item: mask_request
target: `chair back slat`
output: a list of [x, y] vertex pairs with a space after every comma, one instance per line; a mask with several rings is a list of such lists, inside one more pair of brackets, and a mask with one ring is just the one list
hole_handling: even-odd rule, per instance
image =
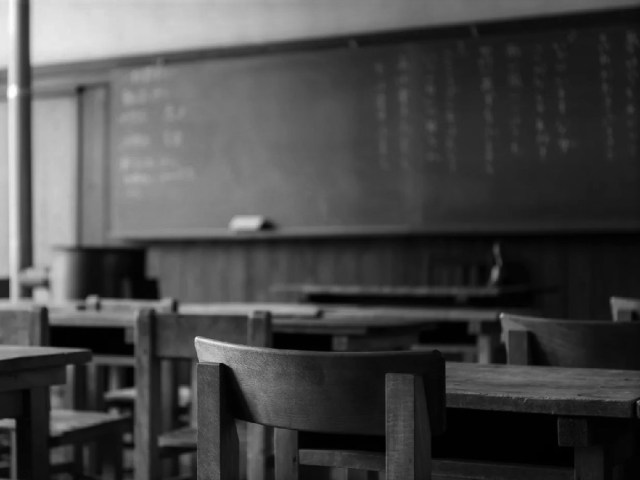
[[640, 299], [632, 298], [628, 298], [612, 296], [610, 299], [610, 304], [612, 317], [615, 322], [619, 322], [640, 321]]
[[155, 313], [155, 324], [154, 354], [156, 358], [179, 359], [196, 359], [196, 354], [194, 346], [194, 338], [198, 336], [212, 337], [230, 343], [250, 345], [267, 345], [270, 340], [270, 333], [268, 337], [263, 333], [264, 338], [259, 338], [260, 316], [268, 314], [262, 313], [228, 315], [207, 315], [167, 314]]
[[[618, 323], [610, 321], [553, 319], [502, 314], [501, 319], [503, 332], [506, 338], [513, 337], [509, 332], [528, 331], [528, 362], [533, 365], [541, 365], [584, 368], [602, 368], [640, 370], [640, 323]], [[507, 346], [508, 359], [514, 358], [518, 354], [516, 345], [508, 341]]]
[[269, 426], [288, 429], [326, 433], [385, 435], [385, 374], [390, 373], [412, 373], [423, 377], [433, 432], [441, 431], [444, 405], [444, 362], [439, 352], [306, 352], [242, 346], [204, 338], [196, 338], [196, 347], [199, 361], [226, 365], [229, 376], [234, 414], [238, 419]]

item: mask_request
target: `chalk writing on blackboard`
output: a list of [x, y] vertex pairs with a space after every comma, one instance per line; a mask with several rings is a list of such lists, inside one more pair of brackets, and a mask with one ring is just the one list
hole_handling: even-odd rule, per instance
[[410, 155], [412, 132], [412, 121], [410, 113], [411, 94], [410, 85], [411, 73], [409, 60], [405, 54], [401, 53], [397, 61], [396, 68], [396, 100], [398, 107], [397, 137], [398, 149], [398, 161], [401, 168], [407, 171], [410, 169]]
[[[457, 227], [472, 223], [509, 225], [513, 222], [563, 225], [567, 219], [586, 226], [640, 219], [640, 195], [628, 187], [640, 173], [638, 157], [640, 146], [640, 47], [636, 23], [602, 26], [555, 27], [539, 31], [483, 34], [461, 38], [410, 37], [349, 48], [330, 46], [315, 49], [212, 57], [208, 60], [121, 70], [114, 74], [112, 102], [112, 224], [119, 230], [138, 232], [145, 224], [149, 230], [181, 232], [226, 227], [234, 215], [248, 213], [266, 215], [283, 228], [428, 227], [449, 222]], [[168, 212], [165, 219], [150, 216], [156, 211]]]
[[454, 68], [454, 59], [455, 53], [451, 48], [444, 51], [444, 59], [443, 63], [445, 87], [444, 98], [444, 125], [445, 131], [444, 146], [444, 155], [450, 172], [455, 173], [457, 169], [457, 155], [456, 145], [458, 140], [458, 136], [456, 107], [457, 88], [456, 79]]
[[495, 142], [496, 129], [495, 106], [496, 94], [494, 82], [494, 52], [492, 46], [486, 45], [480, 47], [478, 62], [481, 83], [480, 88], [482, 93], [483, 105], [482, 115], [484, 120], [484, 150], [485, 172], [491, 175], [495, 173]]
[[386, 170], [390, 168], [389, 147], [389, 109], [388, 105], [389, 99], [387, 77], [387, 69], [382, 61], [375, 63], [374, 67], [375, 89], [374, 93], [376, 122], [377, 128], [377, 148], [378, 162], [382, 170]]
[[132, 125], [140, 125], [148, 122], [149, 118], [148, 112], [146, 110], [138, 109], [123, 109], [118, 115], [116, 121], [118, 124], [131, 126]]
[[605, 140], [605, 157], [607, 161], [613, 161], [615, 158], [614, 148], [615, 144], [614, 131], [613, 92], [614, 73], [611, 56], [611, 45], [607, 33], [600, 33], [598, 37], [598, 59], [600, 67], [600, 77], [601, 83], [602, 101], [604, 113], [602, 117], [602, 123]]
[[438, 68], [436, 53], [430, 52], [425, 52], [423, 59], [424, 68], [423, 87], [424, 114], [423, 127], [423, 133], [426, 141], [425, 156], [427, 163], [437, 162], [439, 159], [439, 152], [440, 146], [438, 140], [438, 116], [437, 99], [439, 94], [436, 81]]
[[533, 54], [533, 83], [535, 107], [535, 139], [538, 152], [538, 156], [541, 161], [545, 161], [549, 153], [549, 148], [551, 141], [551, 137], [547, 117], [547, 83], [548, 65], [545, 56], [545, 51], [544, 46], [540, 44], [535, 44]]
[[566, 85], [567, 65], [567, 47], [566, 42], [558, 41], [553, 43], [554, 61], [554, 80], [556, 91], [555, 93], [557, 102], [556, 107], [557, 110], [555, 119], [556, 125], [555, 132], [557, 140], [557, 146], [562, 155], [566, 155], [571, 147], [571, 141], [569, 137], [569, 123], [567, 115], [567, 89]]
[[514, 43], [508, 43], [506, 47], [507, 69], [507, 84], [509, 99], [509, 148], [510, 154], [516, 157], [521, 154], [521, 138], [523, 125], [522, 110], [522, 94], [524, 86], [522, 68], [522, 48], [518, 45]]

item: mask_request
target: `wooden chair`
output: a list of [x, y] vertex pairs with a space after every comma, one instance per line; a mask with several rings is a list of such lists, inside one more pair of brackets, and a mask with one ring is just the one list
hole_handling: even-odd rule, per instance
[[[444, 360], [438, 352], [318, 352], [279, 350], [235, 345], [199, 337], [195, 341], [198, 357], [198, 479], [238, 479], [238, 441], [234, 419], [275, 427], [275, 478], [279, 480], [297, 479], [299, 464], [385, 472], [387, 480], [406, 480], [431, 478], [431, 434], [442, 431], [444, 424], [445, 390]], [[343, 435], [366, 435], [385, 436], [386, 451], [298, 449], [298, 431]]]
[[615, 322], [640, 321], [640, 299], [632, 298], [627, 298], [612, 296], [610, 299], [610, 304], [612, 317]]
[[562, 367], [597, 368], [640, 370], [640, 323], [587, 320], [575, 320], [553, 319], [502, 314], [501, 319], [503, 333], [507, 346], [507, 359], [509, 364], [558, 366]]
[[[609, 321], [552, 319], [501, 314], [503, 334], [507, 345], [507, 359], [509, 364], [528, 365], [541, 365], [580, 368], [602, 368], [624, 370], [640, 370], [640, 322], [615, 322]], [[613, 435], [613, 432], [603, 433], [594, 428], [587, 419], [577, 417], [569, 419], [563, 418], [558, 420], [558, 445], [568, 447], [573, 447], [576, 465], [583, 465], [577, 461], [583, 457], [601, 459], [590, 464], [590, 472], [575, 471], [575, 478], [599, 478], [595, 472], [606, 472], [605, 465], [616, 465], [615, 478], [635, 479], [640, 477], [640, 463], [637, 456], [640, 451], [640, 429], [616, 432], [622, 453], [613, 454], [605, 450], [598, 441], [598, 436], [604, 434]], [[572, 388], [568, 381], [567, 388]]]
[[[160, 361], [169, 359], [174, 360], [178, 359], [195, 361], [196, 355], [193, 342], [196, 335], [204, 335], [237, 343], [260, 346], [271, 345], [271, 317], [267, 312], [258, 312], [248, 315], [196, 315], [160, 313], [145, 309], [139, 316], [136, 331], [136, 357], [137, 389], [135, 435], [135, 452], [136, 480], [157, 480], [160, 476], [161, 458], [196, 451], [196, 416], [194, 411], [189, 426], [168, 432], [162, 432], [160, 417], [162, 413], [158, 399], [162, 386], [160, 371]], [[266, 471], [265, 436], [263, 427], [247, 426], [248, 446], [247, 475], [250, 480], [263, 479]]]
[[[122, 411], [133, 411], [136, 395], [136, 390], [134, 386], [126, 387], [126, 370], [134, 367], [135, 359], [129, 356], [95, 355], [94, 360], [106, 371], [101, 371], [100, 375], [106, 375], [107, 387], [102, 400], [107, 408], [115, 408]], [[88, 311], [121, 312], [134, 312], [146, 309], [153, 309], [160, 312], [176, 312], [178, 308], [178, 302], [174, 298], [168, 297], [160, 299], [131, 299], [107, 298], [96, 295], [90, 295], [85, 298], [84, 307]], [[175, 377], [177, 373], [167, 364], [165, 375]], [[125, 332], [125, 340], [133, 342], [133, 333], [130, 329]], [[167, 411], [165, 417], [169, 424], [177, 413]], [[163, 393], [174, 396], [176, 391], [171, 384], [168, 391]]]
[[[64, 471], [86, 479], [82, 456], [83, 446], [89, 443], [99, 444], [102, 455], [102, 478], [122, 479], [122, 435], [130, 423], [130, 418], [92, 411], [68, 409], [53, 409], [51, 413], [49, 439], [51, 448], [73, 446], [74, 454], [71, 464], [54, 465], [53, 472]], [[49, 328], [47, 310], [41, 307], [25, 308], [6, 308], [0, 309], [0, 343], [19, 345], [47, 345], [49, 340]], [[0, 428], [11, 431], [16, 428], [13, 420], [5, 419], [0, 422]]]

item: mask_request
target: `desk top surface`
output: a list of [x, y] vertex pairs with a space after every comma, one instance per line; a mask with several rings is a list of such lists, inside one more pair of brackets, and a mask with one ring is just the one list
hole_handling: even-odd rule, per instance
[[547, 367], [500, 365], [484, 365], [452, 362], [447, 364], [446, 376], [447, 380], [447, 407], [483, 410], [492, 410], [574, 416], [589, 416], [623, 418], [640, 418], [640, 371]]
[[91, 358], [91, 354], [90, 350], [69, 348], [26, 346], [0, 346], [0, 374], [9, 373], [14, 374], [19, 371], [43, 368], [53, 368], [73, 364], [79, 364], [88, 362]]
[[[426, 307], [418, 308], [347, 307], [334, 306], [323, 308], [319, 316], [305, 315], [293, 316], [292, 311], [285, 315], [275, 313], [273, 317], [273, 328], [275, 332], [284, 331], [291, 332], [297, 329], [300, 333], [325, 331], [329, 332], [355, 328], [384, 328], [429, 326], [434, 323], [445, 322], [489, 323], [499, 325], [499, 314], [504, 310], [499, 308], [430, 308]], [[131, 328], [136, 324], [136, 311], [104, 311], [50, 310], [49, 317], [51, 326], [84, 327]], [[216, 314], [231, 314], [248, 313], [256, 308], [251, 304], [243, 304], [244, 311], [238, 310], [240, 304], [230, 304], [232, 308], [227, 308], [222, 304], [218, 304], [223, 307], [220, 311], [216, 310]], [[263, 310], [269, 304], [256, 304]], [[513, 313], [524, 313], [519, 310], [507, 309]], [[193, 309], [187, 314], [198, 314]], [[212, 308], [217, 304], [209, 304]]]
[[548, 289], [525, 284], [517, 285], [482, 285], [474, 286], [456, 285], [448, 286], [426, 285], [412, 286], [366, 285], [306, 284], [287, 284], [274, 286], [274, 291], [281, 292], [296, 293], [309, 296], [362, 297], [384, 297], [392, 298], [396, 297], [435, 298], [447, 297], [460, 298], [497, 298], [510, 295], [517, 295], [538, 292]]
[[481, 322], [498, 323], [500, 313], [507, 311], [511, 313], [530, 313], [530, 309], [505, 307], [393, 307], [371, 306], [357, 307], [346, 305], [332, 305], [323, 307], [321, 316], [325, 319], [337, 318], [350, 319], [357, 318], [368, 319], [381, 319], [386, 318], [390, 320], [420, 323], [447, 322]]
[[[439, 322], [461, 322], [499, 325], [499, 313], [505, 310], [500, 308], [471, 308], [423, 307], [369, 307], [335, 306], [322, 307], [317, 317], [314, 309], [306, 308], [295, 316], [296, 304], [291, 304], [287, 311], [287, 304], [275, 304], [280, 310], [274, 310], [273, 321], [274, 332], [301, 333], [341, 333], [355, 329], [373, 329], [429, 326]], [[51, 326], [77, 327], [90, 328], [95, 327], [118, 328], [132, 328], [135, 324], [137, 314], [133, 311], [86, 311], [53, 309], [48, 313]], [[210, 313], [234, 315], [259, 310], [269, 310], [269, 303], [228, 303], [201, 304]], [[187, 309], [185, 314], [206, 314], [196, 306], [192, 309]], [[512, 313], [528, 313], [520, 309], [505, 309]]]

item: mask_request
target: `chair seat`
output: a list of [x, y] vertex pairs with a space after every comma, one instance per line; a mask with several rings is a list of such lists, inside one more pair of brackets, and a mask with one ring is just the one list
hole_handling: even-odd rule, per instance
[[184, 427], [163, 433], [158, 440], [160, 449], [165, 453], [168, 453], [177, 450], [181, 452], [191, 451], [195, 451], [197, 447], [197, 429], [193, 427]]
[[[102, 431], [103, 435], [115, 435], [124, 433], [130, 427], [131, 421], [131, 417], [101, 412], [58, 409], [55, 409], [51, 411], [50, 422], [50, 428], [51, 446], [55, 446], [59, 444], [65, 444], [89, 441]], [[0, 429], [11, 430], [15, 429], [15, 419], [4, 419], [0, 421]]]

